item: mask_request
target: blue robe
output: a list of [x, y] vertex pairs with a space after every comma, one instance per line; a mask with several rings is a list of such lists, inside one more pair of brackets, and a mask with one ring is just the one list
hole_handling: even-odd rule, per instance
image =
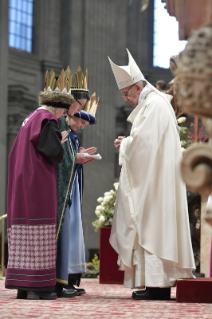
[[[65, 211], [64, 221], [61, 228], [61, 232], [60, 237], [58, 242], [57, 259], [57, 283], [68, 285], [68, 279], [70, 275], [78, 274], [78, 279], [82, 272], [86, 271], [84, 240], [82, 224], [82, 209], [83, 181], [83, 165], [79, 164], [76, 164], [75, 169], [71, 183], [69, 201]], [[75, 152], [78, 153], [80, 146], [80, 141], [77, 135], [74, 131], [70, 131], [70, 138]]]

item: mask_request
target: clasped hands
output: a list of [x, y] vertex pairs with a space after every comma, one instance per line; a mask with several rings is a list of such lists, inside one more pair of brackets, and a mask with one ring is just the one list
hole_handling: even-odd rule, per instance
[[83, 153], [86, 153], [90, 155], [94, 155], [96, 153], [97, 149], [98, 148], [92, 147], [86, 149], [82, 147], [79, 148], [79, 153], [77, 153], [77, 163], [80, 164], [86, 164], [91, 162], [95, 160], [94, 158], [84, 157]]
[[121, 143], [123, 140], [124, 139], [127, 137], [123, 136], [119, 136], [116, 140], [115, 138], [114, 145], [117, 150], [121, 149], [120, 148]]

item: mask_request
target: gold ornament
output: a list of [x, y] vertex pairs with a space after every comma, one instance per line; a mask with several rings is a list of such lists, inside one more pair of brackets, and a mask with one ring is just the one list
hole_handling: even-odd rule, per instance
[[65, 72], [63, 68], [58, 78], [56, 78], [55, 73], [52, 68], [49, 74], [48, 69], [45, 76], [45, 90], [50, 92], [53, 91], [60, 93], [71, 94], [71, 87], [70, 83], [72, 82], [72, 76], [70, 68], [68, 66]]
[[95, 117], [100, 101], [100, 97], [96, 98], [96, 94], [95, 92], [91, 95], [90, 99], [85, 105], [83, 109], [83, 110], [87, 112]]
[[47, 71], [45, 75], [45, 86], [44, 91], [40, 92], [39, 96], [39, 100], [40, 104], [45, 105], [54, 105], [56, 104], [59, 108], [59, 104], [64, 104], [68, 106], [69, 106], [74, 102], [74, 98], [71, 94], [71, 86], [72, 76], [70, 68], [69, 69], [69, 65], [66, 70], [62, 69], [62, 70], [58, 78], [55, 75], [55, 71], [54, 73], [53, 68], [49, 73], [47, 69]]
[[89, 76], [87, 68], [86, 71], [85, 77], [80, 66], [78, 66], [77, 70], [74, 76], [73, 78], [72, 76], [72, 81], [71, 86], [72, 90], [80, 90], [89, 91], [88, 87], [89, 83]]

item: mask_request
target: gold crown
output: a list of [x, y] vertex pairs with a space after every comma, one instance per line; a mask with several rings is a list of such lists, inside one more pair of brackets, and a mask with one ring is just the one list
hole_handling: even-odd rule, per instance
[[62, 69], [62, 70], [58, 78], [56, 78], [55, 73], [52, 68], [49, 74], [48, 69], [45, 76], [45, 90], [71, 94], [71, 89], [76, 90], [84, 90], [89, 91], [88, 87], [89, 77], [88, 70], [86, 70], [86, 72], [85, 77], [80, 66], [78, 68], [74, 76], [73, 76], [69, 66], [68, 66], [66, 70]]
[[[78, 68], [75, 75], [73, 76], [69, 66], [68, 66], [66, 70], [62, 69], [62, 70], [58, 78], [55, 75], [53, 68], [49, 73], [47, 69], [45, 77], [45, 87], [43, 92], [40, 92], [39, 98], [39, 102], [43, 104], [48, 102], [51, 103], [55, 102], [59, 103], [59, 102], [67, 104], [73, 104], [73, 98], [78, 99], [85, 98], [89, 101], [88, 79], [89, 77], [87, 69], [85, 77], [80, 66]], [[73, 96], [71, 95], [73, 90]]]
[[49, 73], [47, 69], [47, 71], [45, 75], [45, 86], [44, 91], [40, 92], [39, 97], [39, 101], [41, 105], [51, 105], [57, 107], [64, 107], [63, 103], [64, 104], [68, 106], [69, 106], [74, 102], [74, 98], [71, 94], [71, 72], [69, 66], [68, 66], [65, 72], [63, 68], [60, 74], [60, 75], [57, 79], [53, 70], [53, 68]]
[[90, 99], [85, 105], [83, 109], [83, 110], [92, 115], [95, 117], [100, 101], [100, 97], [96, 98], [96, 94], [95, 92], [91, 95]]
[[74, 90], [82, 90], [89, 91], [89, 76], [87, 68], [86, 71], [85, 75], [84, 75], [80, 66], [78, 66], [77, 70], [73, 78], [72, 73], [71, 75], [71, 89]]
[[56, 78], [55, 73], [52, 68], [49, 74], [48, 69], [45, 76], [45, 90], [50, 92], [52, 91], [60, 93], [71, 94], [71, 85], [73, 76], [72, 76], [70, 68], [69, 69], [69, 65], [66, 70], [62, 69], [62, 70], [58, 78]]

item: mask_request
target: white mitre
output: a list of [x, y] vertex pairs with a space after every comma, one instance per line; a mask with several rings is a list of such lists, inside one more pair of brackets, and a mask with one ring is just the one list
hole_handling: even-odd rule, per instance
[[135, 61], [130, 53], [128, 49], [126, 49], [128, 54], [128, 57], [129, 61], [127, 66], [119, 66], [113, 63], [109, 57], [108, 58], [118, 86], [119, 90], [134, 84], [141, 80], [146, 81], [143, 75]]

